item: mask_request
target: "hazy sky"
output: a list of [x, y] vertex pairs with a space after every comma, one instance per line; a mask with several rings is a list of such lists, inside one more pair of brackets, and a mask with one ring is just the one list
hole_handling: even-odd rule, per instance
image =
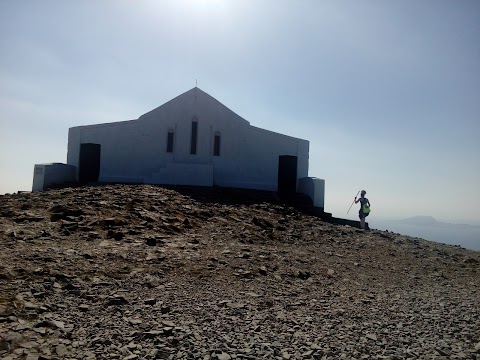
[[[480, 0], [323, 1], [317, 0], [146, 0], [126, 1], [118, 0], [74, 1], [0, 0], [0, 193], [31, 189], [34, 163], [66, 162], [68, 127], [133, 119], [194, 87], [198, 78], [198, 86], [255, 126], [310, 140], [310, 176], [326, 179], [326, 210], [344, 218], [356, 192], [365, 188], [372, 203], [371, 222], [376, 217], [400, 218], [416, 215], [430, 215], [445, 221], [480, 222]], [[355, 218], [358, 205], [347, 216]]]

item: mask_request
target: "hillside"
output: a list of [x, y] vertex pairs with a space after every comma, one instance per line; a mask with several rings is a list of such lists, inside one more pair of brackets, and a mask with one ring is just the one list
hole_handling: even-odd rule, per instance
[[68, 188], [44, 192], [0, 196], [0, 358], [5, 359], [289, 359], [381, 358], [476, 359], [480, 354], [480, 253], [383, 231], [363, 231], [347, 226], [332, 225], [317, 218], [305, 215], [264, 193], [214, 189], [166, 188], [147, 185], [109, 185], [98, 187]]

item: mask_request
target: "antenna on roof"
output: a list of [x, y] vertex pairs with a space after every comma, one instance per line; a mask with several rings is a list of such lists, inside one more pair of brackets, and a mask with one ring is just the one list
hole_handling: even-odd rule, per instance
[[196, 86], [194, 87], [198, 87], [197, 84], [197, 78], [196, 80]]

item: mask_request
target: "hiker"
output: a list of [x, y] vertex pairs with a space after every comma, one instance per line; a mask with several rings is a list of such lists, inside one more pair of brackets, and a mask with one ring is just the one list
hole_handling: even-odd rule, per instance
[[360, 217], [360, 227], [361, 229], [365, 229], [365, 219], [367, 215], [368, 217], [370, 210], [370, 203], [369, 201], [366, 197], [365, 199], [366, 191], [364, 190], [361, 191], [361, 196], [358, 200], [356, 196], [354, 202], [356, 203], [360, 202], [359, 219]]

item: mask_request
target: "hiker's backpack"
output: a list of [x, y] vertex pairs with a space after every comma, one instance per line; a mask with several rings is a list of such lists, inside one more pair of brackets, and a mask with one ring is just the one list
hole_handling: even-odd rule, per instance
[[370, 207], [369, 207], [367, 199], [365, 197], [365, 201], [363, 203], [362, 208], [362, 212], [365, 214], [369, 214], [370, 210]]

